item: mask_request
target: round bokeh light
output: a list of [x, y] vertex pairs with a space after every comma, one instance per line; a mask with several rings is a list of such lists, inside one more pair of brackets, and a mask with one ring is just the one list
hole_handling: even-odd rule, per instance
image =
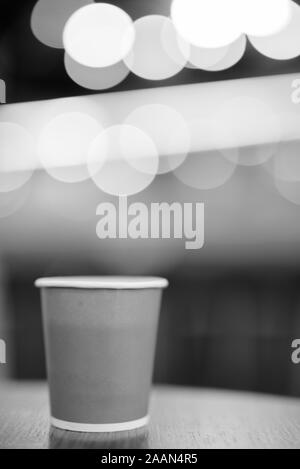
[[138, 193], [148, 187], [154, 179], [157, 173], [159, 160], [157, 150], [151, 138], [141, 130], [135, 127], [127, 125], [117, 125], [108, 128], [99, 134], [90, 146], [88, 162], [89, 171], [90, 175], [94, 182], [100, 189], [108, 194], [119, 196], [127, 196]]
[[[231, 178], [234, 173], [236, 168], [235, 159], [229, 157], [231, 153], [236, 154], [237, 150], [232, 149], [226, 150], [213, 149], [199, 152], [190, 153], [182, 165], [174, 171], [175, 176], [183, 183], [193, 188], [204, 190], [214, 189], [223, 185]], [[190, 127], [192, 138], [195, 142], [198, 140], [197, 136], [202, 133], [205, 134], [214, 132], [214, 130], [212, 122], [196, 120], [190, 123], [189, 127]], [[195, 144], [191, 147], [196, 148]]]
[[6, 218], [12, 216], [20, 210], [21, 210], [26, 203], [28, 199], [29, 195], [31, 191], [31, 180], [27, 184], [16, 190], [8, 192], [0, 192], [0, 218]]
[[69, 19], [65, 26], [63, 36], [63, 41], [66, 52], [72, 59], [81, 64], [86, 66], [99, 68], [102, 67], [108, 67], [121, 61], [129, 52], [134, 42], [135, 37], [135, 33], [132, 21], [128, 14], [120, 8], [110, 4], [104, 3], [98, 3], [86, 6], [76, 11]]
[[124, 60], [130, 70], [138, 76], [150, 80], [163, 80], [174, 76], [184, 68], [187, 62], [190, 52], [190, 48], [188, 43], [179, 37], [170, 19], [160, 15], [151, 15], [140, 18], [134, 23], [136, 39], [131, 50]]
[[89, 176], [87, 168], [87, 160], [88, 150], [91, 143], [102, 129], [97, 120], [86, 114], [78, 112], [69, 112], [57, 116], [50, 121], [44, 128], [40, 136], [38, 144], [38, 153], [43, 166], [48, 173], [54, 178], [63, 182], [74, 183], [86, 180]]
[[276, 179], [289, 182], [300, 182], [300, 140], [291, 139], [290, 141], [281, 142], [277, 151], [272, 161], [273, 165], [273, 175]]
[[249, 39], [253, 46], [262, 54], [270, 58], [277, 60], [286, 60], [295, 58], [300, 55], [300, 42], [299, 38], [300, 24], [300, 7], [295, 3], [291, 1], [291, 6], [292, 12], [290, 20], [286, 25], [286, 26], [276, 33], [265, 37], [253, 36], [249, 36]]
[[189, 152], [191, 143], [190, 138], [190, 132], [186, 122], [180, 113], [168, 106], [160, 104], [153, 104], [139, 107], [136, 109], [126, 118], [125, 123], [140, 129], [150, 136], [156, 146], [159, 156], [159, 164], [158, 173], [161, 174], [169, 172], [182, 164]]
[[292, 4], [291, 0], [236, 0], [236, 13], [242, 26], [243, 32], [246, 34], [256, 36], [267, 36], [278, 33], [281, 30], [287, 25], [291, 18], [292, 10], [291, 6]]
[[300, 205], [300, 181], [286, 181], [279, 179], [275, 179], [275, 186], [281, 196], [291, 203], [298, 205]]
[[225, 57], [228, 52], [229, 46], [225, 46], [217, 48], [206, 48], [198, 47], [191, 45], [190, 50], [189, 61], [186, 68], [197, 68], [205, 70], [209, 69], [217, 64]]
[[65, 56], [65, 69], [72, 80], [82, 87], [93, 90], [103, 90], [111, 88], [121, 83], [129, 74], [129, 70], [123, 61], [108, 67], [97, 68], [87, 67], [75, 61], [66, 53]]
[[247, 44], [247, 40], [245, 35], [241, 35], [237, 40], [232, 43], [227, 47], [227, 51], [225, 55], [221, 60], [214, 64], [206, 68], [206, 70], [215, 72], [229, 69], [238, 63], [243, 57], [245, 53]]
[[171, 8], [171, 18], [179, 34], [188, 42], [196, 46], [206, 48], [216, 48], [226, 46], [235, 40], [241, 35], [242, 31], [240, 22], [237, 16], [236, 0], [173, 0]]
[[73, 13], [82, 7], [93, 3], [93, 0], [39, 0], [34, 6], [31, 17], [31, 25], [32, 31], [38, 40], [49, 47], [58, 48], [63, 48], [63, 30], [67, 21]]

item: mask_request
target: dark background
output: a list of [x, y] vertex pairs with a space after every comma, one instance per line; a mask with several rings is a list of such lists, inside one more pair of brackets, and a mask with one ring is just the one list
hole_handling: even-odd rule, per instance
[[[300, 369], [291, 363], [291, 341], [300, 337], [300, 266], [291, 260], [291, 252], [281, 263], [280, 256], [274, 262], [271, 257], [256, 256], [255, 246], [250, 247], [245, 243], [232, 259], [211, 254], [194, 262], [185, 259], [179, 263], [156, 270], [149, 264], [149, 273], [166, 275], [170, 281], [170, 287], [165, 294], [160, 326], [155, 374], [156, 382], [219, 387], [295, 395], [300, 395]], [[2, 269], [0, 303], [9, 312], [10, 350], [10, 376], [19, 379], [33, 379], [45, 377], [39, 294], [33, 287], [33, 279], [46, 273], [55, 275], [118, 274], [117, 268], [86, 257], [78, 234], [78, 249], [67, 254], [62, 251], [53, 256], [53, 250], [25, 253], [6, 252], [2, 253]], [[64, 70], [62, 50], [53, 49], [42, 44], [33, 36], [30, 27], [30, 16], [35, 0], [21, 1], [1, 0], [0, 25], [0, 77], [7, 82], [7, 103], [89, 94], [90, 92], [73, 83]], [[185, 69], [174, 78], [160, 82], [147, 81], [131, 75], [113, 91], [260, 76], [300, 72], [300, 59], [285, 61], [270, 60], [258, 53], [248, 44], [247, 53], [237, 65], [224, 72], [212, 73]], [[170, 0], [124, 0], [110, 2], [121, 6], [134, 18], [153, 13], [168, 14]], [[255, 168], [240, 171], [237, 176], [236, 195], [241, 206], [246, 198], [251, 197], [248, 184], [256, 182], [262, 190], [269, 191], [264, 178], [260, 181]], [[208, 211], [222, 217], [222, 204], [231, 198], [219, 190], [208, 204]], [[282, 202], [281, 211], [291, 210], [290, 216], [299, 217], [299, 207], [290, 208], [289, 202]], [[278, 200], [270, 193], [270, 210]], [[57, 237], [64, 236], [57, 219]], [[197, 200], [206, 201], [205, 194], [197, 194]], [[52, 260], [56, 267], [49, 271], [46, 267]], [[288, 250], [287, 244], [279, 244], [279, 249]], [[38, 230], [32, 230], [32, 236], [39, 236]], [[144, 273], [137, 267], [135, 273]]]

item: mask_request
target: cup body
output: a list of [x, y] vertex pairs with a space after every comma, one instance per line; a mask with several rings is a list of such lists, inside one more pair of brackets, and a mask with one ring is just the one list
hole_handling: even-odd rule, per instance
[[108, 288], [104, 282], [104, 287], [94, 288], [69, 287], [68, 283], [58, 286], [47, 286], [46, 282], [41, 286], [42, 309], [51, 410], [52, 424], [57, 427], [77, 431], [117, 431], [128, 430], [146, 425], [148, 420], [148, 405], [151, 386], [157, 330], [162, 292], [162, 287], [154, 286], [134, 288], [134, 283], [130, 283], [130, 288]]

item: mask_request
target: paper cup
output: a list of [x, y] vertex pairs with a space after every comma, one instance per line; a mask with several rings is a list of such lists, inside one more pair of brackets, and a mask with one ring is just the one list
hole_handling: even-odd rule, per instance
[[161, 278], [141, 277], [61, 277], [38, 279], [34, 284], [41, 289], [43, 323], [46, 349], [47, 369], [50, 390], [51, 422], [55, 427], [72, 431], [93, 432], [107, 432], [131, 430], [144, 426], [148, 423], [148, 408], [162, 290], [168, 285], [167, 280]]

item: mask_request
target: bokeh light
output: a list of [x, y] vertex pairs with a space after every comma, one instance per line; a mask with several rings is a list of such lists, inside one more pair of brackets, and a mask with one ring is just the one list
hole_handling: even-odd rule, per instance
[[65, 59], [64, 61], [66, 70], [71, 79], [79, 85], [85, 88], [95, 90], [103, 90], [111, 88], [122, 82], [129, 74], [129, 70], [123, 61], [108, 67], [97, 68], [87, 67], [75, 61], [65, 52]]
[[35, 152], [34, 141], [30, 133], [23, 127], [18, 124], [7, 122], [0, 122], [0, 138], [1, 146], [0, 169], [0, 193], [13, 191], [24, 185], [31, 177], [36, 166], [36, 156]]
[[217, 71], [226, 70], [230, 68], [236, 64], [241, 60], [245, 53], [247, 44], [247, 40], [245, 35], [241, 35], [241, 36], [227, 47], [227, 51], [224, 57], [219, 61], [211, 66], [207, 67], [207, 70], [217, 72]]
[[63, 182], [73, 183], [82, 181], [88, 178], [87, 161], [88, 150], [91, 143], [102, 129], [100, 123], [92, 117], [86, 114], [78, 112], [69, 112], [57, 116], [50, 121], [44, 128], [41, 133], [38, 143], [38, 154], [43, 166], [52, 177]]
[[189, 44], [179, 37], [170, 19], [160, 15], [151, 15], [140, 18], [134, 23], [136, 39], [131, 50], [124, 60], [130, 70], [137, 75], [143, 78], [151, 80], [161, 80], [169, 78], [182, 70], [186, 64], [189, 56]]
[[185, 120], [179, 112], [168, 106], [160, 104], [154, 104], [138, 107], [126, 118], [125, 123], [140, 129], [150, 136], [157, 148], [159, 156], [159, 164], [158, 173], [161, 174], [171, 171], [183, 163], [190, 149], [191, 142], [189, 129]]
[[39, 41], [48, 46], [55, 48], [63, 48], [63, 30], [67, 21], [74, 12], [80, 8], [89, 4], [93, 3], [93, 0], [39, 0], [34, 6], [31, 17], [31, 26], [33, 33]]
[[[219, 112], [216, 116], [216, 122], [226, 122], [226, 128], [219, 125], [217, 127], [218, 135], [226, 148], [238, 148], [237, 152], [226, 152], [225, 156], [238, 165], [253, 166], [265, 163], [277, 150], [281, 136], [280, 119], [262, 100], [245, 96], [241, 96], [236, 98], [223, 102]], [[253, 129], [255, 129], [255, 142], [253, 139]], [[236, 115], [240, 116], [237, 122]]]
[[253, 46], [262, 54], [270, 58], [278, 60], [285, 60], [292, 59], [300, 55], [300, 42], [299, 38], [300, 26], [300, 7], [295, 3], [291, 1], [292, 14], [290, 20], [283, 29], [276, 33], [265, 37], [249, 36], [249, 39]]
[[[242, 166], [256, 166], [261, 165], [265, 163], [273, 156], [276, 151], [279, 142], [274, 142], [270, 143], [240, 147], [239, 146], [238, 153], [236, 160], [236, 163]], [[233, 160], [233, 155], [229, 153], [229, 157]]]
[[[237, 150], [233, 149], [223, 150], [217, 149], [207, 150], [208, 151], [190, 153], [182, 165], [174, 171], [175, 176], [186, 185], [196, 189], [207, 190], [219, 187], [226, 183], [232, 176], [236, 170], [235, 158], [230, 158], [230, 154], [237, 154]], [[209, 121], [196, 120], [189, 124], [192, 140], [199, 134], [214, 133], [214, 128], [213, 123]]]
[[237, 16], [237, 11], [236, 4], [238, 0], [173, 0], [171, 8], [171, 18], [177, 30], [182, 37], [190, 43], [198, 47], [211, 48], [215, 48], [222, 47], [229, 44], [235, 40], [241, 35], [242, 31], [240, 22]]
[[217, 48], [206, 48], [198, 47], [191, 45], [190, 50], [189, 61], [186, 68], [197, 68], [205, 70], [209, 69], [217, 64], [228, 54], [229, 46], [225, 46]]
[[38, 139], [46, 124], [47, 126], [50, 121], [64, 114], [77, 113], [84, 114], [100, 122], [102, 126], [106, 125], [108, 114], [106, 110], [96, 101], [94, 95], [87, 95], [83, 96], [77, 96], [76, 99], [70, 98], [65, 98], [45, 101], [40, 103], [39, 104], [38, 112], [34, 112], [34, 126], [31, 126]]
[[275, 179], [275, 186], [277, 189], [280, 195], [288, 201], [293, 203], [297, 205], [300, 205], [300, 181], [286, 181], [279, 179]]
[[70, 17], [65, 26], [63, 36], [63, 42], [66, 51], [71, 58], [83, 65], [97, 68], [110, 66], [119, 62], [128, 54], [134, 42], [135, 34], [132, 21], [128, 14], [120, 8], [110, 4], [102, 3], [97, 3], [86, 6], [78, 10]]
[[300, 140], [295, 140], [291, 139], [290, 141], [282, 142], [279, 146], [278, 150], [274, 156], [272, 163], [273, 176], [277, 179], [284, 181], [296, 182], [296, 181], [300, 182]]
[[258, 36], [266, 36], [275, 34], [284, 28], [290, 20], [291, 16], [291, 0], [236, 0], [237, 15], [242, 25], [243, 32], [249, 35]]
[[11, 216], [18, 212], [26, 204], [29, 195], [31, 191], [31, 184], [32, 178], [27, 184], [16, 190], [8, 192], [0, 192], [0, 218], [6, 218]]
[[119, 196], [126, 196], [138, 193], [151, 184], [157, 173], [159, 161], [157, 150], [151, 138], [141, 130], [135, 127], [127, 125], [118, 125], [107, 128], [99, 134], [91, 145], [89, 153], [88, 164], [90, 175], [94, 182], [100, 189], [108, 194]]

